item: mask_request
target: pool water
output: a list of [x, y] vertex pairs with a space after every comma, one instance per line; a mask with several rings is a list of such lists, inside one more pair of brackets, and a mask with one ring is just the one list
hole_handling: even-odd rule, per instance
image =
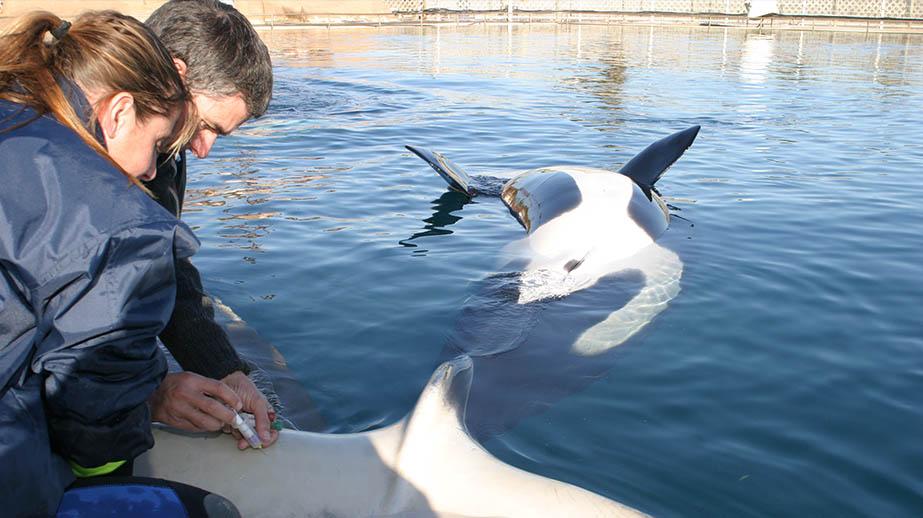
[[[850, 33], [763, 32], [716, 28], [525, 25], [470, 25], [437, 27], [317, 28], [263, 32], [276, 66], [274, 101], [268, 114], [219, 142], [208, 160], [191, 160], [185, 217], [204, 243], [196, 259], [208, 287], [284, 355], [290, 371], [308, 391], [328, 433], [362, 431], [390, 424], [409, 411], [453, 333], [467, 325], [462, 310], [491, 274], [502, 273], [501, 250], [524, 233], [499, 200], [480, 197], [467, 204], [403, 145], [428, 146], [478, 175], [567, 163], [615, 170], [652, 141], [697, 123], [703, 127], [696, 142], [657, 185], [676, 215], [667, 240], [684, 264], [680, 293], [647, 327], [603, 358], [597, 369], [555, 396], [519, 390], [516, 400], [530, 408], [509, 427], [484, 436], [484, 447], [510, 464], [584, 487], [656, 516], [916, 516], [923, 507], [923, 274], [923, 36]], [[620, 303], [622, 294], [573, 300], [573, 308]], [[510, 379], [545, 375], [508, 360]], [[550, 375], [549, 386], [575, 380]]]

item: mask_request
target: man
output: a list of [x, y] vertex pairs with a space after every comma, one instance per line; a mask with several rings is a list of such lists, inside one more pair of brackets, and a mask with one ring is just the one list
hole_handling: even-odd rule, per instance
[[[170, 0], [156, 10], [146, 22], [170, 52], [191, 93], [200, 122], [199, 129], [187, 147], [197, 158], [205, 158], [218, 137], [230, 134], [248, 119], [261, 116], [267, 110], [272, 90], [272, 70], [268, 51], [247, 19], [232, 7], [216, 0]], [[274, 414], [265, 398], [248, 377], [249, 367], [237, 354], [223, 329], [215, 322], [212, 302], [203, 289], [199, 273], [188, 259], [178, 259], [175, 264], [178, 283], [176, 305], [170, 322], [159, 337], [186, 372], [168, 374], [150, 401], [153, 419], [178, 428], [193, 431], [218, 430], [226, 424], [227, 406], [240, 408], [255, 415], [257, 432], [264, 446], [272, 444], [279, 435], [269, 427]], [[184, 150], [176, 161], [162, 156], [155, 179], [147, 185], [164, 207], [177, 216], [181, 216], [186, 180], [186, 158]], [[238, 448], [245, 449], [248, 443], [238, 436]]]

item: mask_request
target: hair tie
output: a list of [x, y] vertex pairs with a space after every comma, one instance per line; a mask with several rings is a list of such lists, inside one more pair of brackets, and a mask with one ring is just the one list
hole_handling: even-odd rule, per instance
[[58, 26], [51, 31], [51, 35], [57, 40], [62, 39], [66, 35], [68, 31], [71, 26], [71, 22], [62, 20]]

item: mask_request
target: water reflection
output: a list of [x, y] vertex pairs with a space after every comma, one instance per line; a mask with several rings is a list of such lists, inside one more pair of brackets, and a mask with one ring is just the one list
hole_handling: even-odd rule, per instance
[[746, 84], [761, 84], [766, 82], [769, 74], [768, 69], [772, 62], [774, 49], [776, 44], [775, 35], [771, 34], [752, 33], [747, 35], [741, 50], [740, 73], [742, 82]]
[[[454, 214], [457, 211], [461, 210], [466, 204], [472, 202], [468, 196], [455, 191], [446, 191], [436, 200], [432, 201], [434, 212], [430, 217], [423, 219], [424, 225], [423, 230], [416, 232], [408, 238], [399, 241], [399, 245], [415, 248], [419, 246], [413, 240], [425, 237], [447, 235], [453, 232], [447, 228], [463, 218]], [[414, 250], [414, 254], [425, 254], [428, 250], [422, 248]]]
[[[572, 57], [576, 61], [596, 61], [609, 62], [623, 55], [626, 63], [651, 68], [697, 69], [721, 71], [729, 67], [752, 71], [758, 80], [778, 47], [796, 47], [799, 63], [818, 64], [826, 56], [825, 64], [857, 63], [863, 56], [850, 50], [871, 41], [875, 50], [871, 65], [877, 70], [905, 69], [921, 56], [921, 48], [910, 44], [921, 39], [920, 35], [785, 31], [772, 32], [688, 27], [595, 26], [567, 25], [538, 26], [501, 24], [468, 26], [312, 29], [261, 32], [278, 63], [293, 67], [320, 68], [357, 66], [441, 75], [462, 73], [475, 76], [535, 79], [558, 79], [562, 58]], [[711, 59], [711, 52], [702, 52], [716, 34], [721, 40], [721, 59]], [[416, 51], [410, 54], [400, 47], [401, 38], [414, 38]], [[390, 38], [398, 45], [382, 47], [381, 37]], [[548, 56], [554, 56], [551, 66], [536, 66]], [[498, 54], [511, 58], [535, 58], [527, 61], [493, 58]], [[830, 43], [825, 52], [816, 52], [823, 42]], [[741, 49], [736, 60], [731, 50], [735, 47]], [[813, 48], [812, 53], [804, 54], [805, 44]]]
[[[409, 121], [449, 117], [469, 108], [476, 115], [505, 106], [537, 112], [549, 101], [542, 95], [524, 96], [516, 92], [543, 85], [572, 92], [578, 102], [560, 106], [560, 113], [573, 123], [605, 132], [623, 131], [641, 121], [658, 123], [657, 109], [671, 103], [647, 77], [643, 69], [665, 69], [701, 77], [736, 70], [740, 88], [755, 87], [737, 98], [707, 99], [719, 104], [728, 104], [749, 118], [772, 111], [778, 97], [768, 89], [778, 79], [804, 82], [861, 76], [878, 85], [907, 87], [880, 91], [889, 96], [912, 96], [912, 86], [919, 83], [921, 49], [919, 36], [909, 35], [744, 31], [691, 28], [558, 25], [544, 26], [502, 24], [446, 27], [351, 28], [262, 31], [278, 65], [275, 95], [269, 115], [244, 127], [238, 136], [247, 139], [233, 157], [207, 163], [188, 193], [187, 213], [221, 211], [215, 220], [224, 222], [225, 246], [260, 249], [260, 242], [280, 219], [309, 220], [315, 215], [287, 209], [286, 204], [312, 202], [341, 175], [362, 167], [358, 164], [327, 160], [324, 155], [339, 147], [352, 145], [357, 134], [330, 132], [334, 129], [367, 132], [401, 125]], [[420, 234], [400, 242], [404, 246], [425, 235], [443, 235], [438, 202], [435, 215]], [[349, 70], [387, 69], [389, 81], [369, 80], [367, 74], [343, 74]], [[660, 124], [695, 121], [703, 110], [690, 106], [690, 117], [663, 118]], [[549, 122], [523, 120], [523, 127], [540, 132]], [[442, 83], [420, 82], [419, 73], [442, 79]], [[310, 140], [314, 132], [326, 132], [326, 143]], [[614, 156], [591, 165], [616, 164]], [[505, 83], [492, 83], [478, 78], [504, 78]], [[340, 71], [333, 76], [323, 72], [327, 69]], [[326, 229], [344, 230], [342, 223]], [[784, 119], [798, 119], [794, 112]], [[648, 86], [639, 90], [629, 84]]]
[[[233, 159], [225, 158], [212, 162], [219, 167], [207, 173], [195, 172], [196, 185], [206, 183], [212, 184], [202, 187], [190, 186], [187, 192], [184, 212], [187, 216], [200, 212], [209, 212], [220, 208], [220, 214], [213, 215], [211, 219], [223, 223], [216, 234], [226, 241], [216, 245], [221, 248], [237, 248], [250, 251], [262, 251], [261, 240], [270, 234], [275, 223], [281, 219], [296, 220], [300, 218], [278, 207], [290, 203], [309, 201], [315, 197], [305, 195], [304, 188], [319, 189], [325, 187], [324, 180], [329, 179], [329, 174], [310, 171], [307, 167], [298, 172], [287, 167], [261, 169], [260, 151], [242, 151]], [[220, 177], [221, 181], [217, 183], [208, 182], [210, 174]], [[250, 257], [244, 261], [253, 265], [254, 259]], [[252, 138], [259, 133], [249, 133]]]

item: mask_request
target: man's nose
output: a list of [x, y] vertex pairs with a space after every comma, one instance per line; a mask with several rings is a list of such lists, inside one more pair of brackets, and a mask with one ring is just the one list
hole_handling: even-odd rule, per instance
[[144, 181], [149, 181], [153, 180], [156, 176], [158, 160], [157, 162], [158, 153], [155, 151], [147, 169], [141, 177]]
[[206, 158], [217, 137], [217, 135], [211, 132], [199, 131], [190, 143], [190, 148], [197, 158]]

